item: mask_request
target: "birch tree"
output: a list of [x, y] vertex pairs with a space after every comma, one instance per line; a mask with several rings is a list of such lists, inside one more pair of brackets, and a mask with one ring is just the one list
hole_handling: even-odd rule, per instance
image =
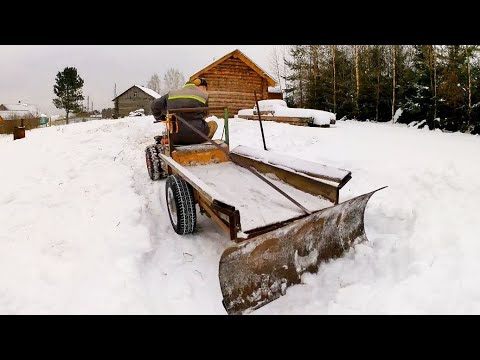
[[173, 68], [169, 68], [164, 75], [164, 92], [167, 93], [172, 90], [180, 88], [185, 84], [185, 79], [182, 73], [178, 70]]
[[147, 84], [147, 87], [156, 92], [160, 94], [161, 92], [161, 81], [159, 76], [156, 72], [155, 74], [153, 74]]

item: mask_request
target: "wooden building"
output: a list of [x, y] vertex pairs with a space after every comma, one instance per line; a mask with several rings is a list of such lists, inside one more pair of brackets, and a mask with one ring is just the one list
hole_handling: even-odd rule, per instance
[[[265, 100], [269, 98], [268, 91], [268, 87], [274, 87], [276, 83], [274, 79], [270, 76], [245, 55], [237, 49], [229, 53], [191, 76], [190, 80], [199, 77], [205, 78], [208, 84], [209, 102], [209, 106], [221, 106], [225, 105], [229, 107], [229, 116], [235, 115], [241, 109], [253, 108], [255, 104], [254, 90], [256, 92], [258, 100]], [[209, 113], [218, 116], [223, 116], [223, 111], [213, 111]]]
[[114, 113], [116, 117], [123, 117], [127, 116], [131, 112], [140, 109], [144, 109], [146, 115], [151, 115], [151, 108], [150, 106], [152, 101], [160, 97], [160, 94], [148, 88], [138, 85], [134, 85], [128, 89], [115, 97], [112, 101], [114, 101]]
[[276, 87], [269, 87], [268, 90], [268, 99], [274, 99], [283, 100], [283, 93], [281, 89]]
[[0, 134], [13, 132], [13, 127], [22, 125], [21, 124], [22, 119], [25, 126], [29, 129], [33, 128], [38, 126], [38, 116], [39, 112], [36, 106], [23, 103], [19, 102], [16, 104], [0, 104]]
[[0, 104], [0, 134], [9, 134], [13, 133], [16, 126], [24, 126], [28, 130], [39, 127], [39, 120], [38, 111], [35, 106], [26, 104], [18, 104]]

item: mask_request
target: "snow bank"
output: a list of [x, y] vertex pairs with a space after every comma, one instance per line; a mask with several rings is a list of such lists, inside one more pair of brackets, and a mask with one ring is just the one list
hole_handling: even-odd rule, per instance
[[239, 110], [237, 114], [240, 115], [249, 116], [253, 116], [254, 114], [254, 110], [252, 109], [242, 109], [240, 110]]
[[[315, 125], [328, 125], [336, 122], [336, 115], [333, 113], [325, 111], [313, 109], [293, 108], [289, 108], [284, 100], [274, 99], [270, 100], [262, 100], [257, 103], [259, 103], [260, 111], [269, 113], [274, 116], [285, 117], [301, 117], [312, 118]], [[258, 114], [256, 104], [253, 109], [242, 109], [238, 111], [238, 115], [251, 116]]]
[[[277, 99], [272, 99], [270, 100], [262, 100], [258, 101], [258, 104], [260, 108], [260, 111], [275, 111], [277, 108], [282, 107], [287, 107], [287, 103], [283, 100]], [[256, 113], [257, 106], [256, 108], [256, 104], [253, 109]]]
[[336, 115], [330, 112], [319, 110], [311, 109], [289, 108], [285, 108], [281, 107], [275, 109], [275, 116], [301, 117], [309, 117], [314, 119], [313, 123], [316, 125], [327, 125], [331, 124], [331, 121], [336, 121]]

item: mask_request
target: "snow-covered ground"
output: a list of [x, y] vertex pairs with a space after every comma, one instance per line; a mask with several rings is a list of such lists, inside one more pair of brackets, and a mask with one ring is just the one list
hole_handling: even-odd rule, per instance
[[[232, 243], [210, 219], [199, 215], [199, 233], [183, 237], [176, 234], [171, 227], [165, 203], [165, 181], [151, 182], [145, 169], [144, 149], [161, 130], [161, 124], [153, 124], [153, 117], [137, 117], [117, 120], [100, 120], [28, 131], [25, 139], [13, 141], [11, 135], [0, 137], [0, 314], [225, 314], [218, 279], [218, 263], [223, 250]], [[480, 243], [477, 231], [478, 205], [480, 198], [480, 163], [474, 159], [480, 151], [480, 137], [462, 134], [413, 129], [400, 125], [340, 121], [330, 128], [308, 128], [270, 122], [263, 123], [267, 146], [271, 150], [315, 162], [352, 171], [353, 178], [340, 192], [341, 202], [383, 186], [389, 186], [373, 196], [366, 209], [365, 224], [369, 241], [352, 249], [342, 258], [323, 265], [317, 275], [304, 274], [304, 284], [290, 287], [286, 295], [251, 314], [461, 314], [480, 313], [480, 286], [476, 277], [480, 267]], [[258, 122], [234, 119], [230, 123], [231, 148], [242, 145], [263, 148]], [[216, 134], [221, 135], [222, 125]]]

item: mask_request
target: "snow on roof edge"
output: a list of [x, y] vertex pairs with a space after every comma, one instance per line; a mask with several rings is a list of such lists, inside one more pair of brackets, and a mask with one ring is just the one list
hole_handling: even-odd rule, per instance
[[278, 87], [273, 87], [269, 86], [268, 88], [268, 92], [271, 93], [282, 93], [282, 90]]
[[139, 85], [137, 85], [137, 84], [133, 86], [135, 86], [139, 88], [143, 91], [155, 98], [157, 98], [156, 99], [161, 97], [162, 96], [155, 91], [149, 88]]

